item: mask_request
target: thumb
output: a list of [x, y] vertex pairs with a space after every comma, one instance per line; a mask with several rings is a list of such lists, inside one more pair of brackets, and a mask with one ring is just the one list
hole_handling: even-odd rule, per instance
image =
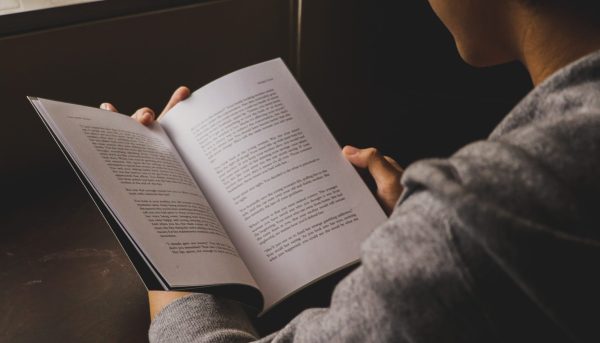
[[347, 145], [343, 150], [345, 157], [355, 166], [361, 168], [367, 168], [372, 176], [377, 186], [377, 193], [384, 207], [388, 213], [392, 210], [402, 191], [402, 187], [400, 181], [402, 175], [402, 171], [399, 165], [391, 159], [381, 155], [376, 148], [358, 149]]
[[400, 180], [401, 172], [395, 167], [397, 166], [391, 164], [390, 161], [380, 154], [376, 148], [358, 149], [347, 145], [342, 151], [346, 158], [355, 166], [361, 168], [367, 168], [377, 184], [378, 189], [383, 189], [398, 185]]

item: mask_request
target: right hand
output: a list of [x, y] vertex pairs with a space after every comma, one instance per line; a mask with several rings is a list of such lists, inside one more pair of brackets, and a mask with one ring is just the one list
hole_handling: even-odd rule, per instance
[[342, 151], [347, 160], [355, 166], [359, 168], [367, 168], [374, 179], [377, 186], [377, 196], [385, 211], [389, 215], [392, 211], [402, 192], [403, 188], [400, 182], [403, 172], [403, 170], [397, 162], [388, 156], [383, 156], [374, 148], [359, 149], [351, 146], [345, 146]]
[[[155, 120], [159, 120], [161, 117], [178, 103], [183, 100], [189, 97], [191, 93], [189, 88], [182, 86], [175, 90], [167, 104], [161, 113], [157, 118], [154, 112], [151, 108], [147, 107], [143, 107], [137, 110], [131, 117], [139, 122], [144, 125], [148, 126], [152, 124]], [[114, 112], [118, 112], [116, 107], [110, 103], [106, 102], [100, 105], [100, 108]]]

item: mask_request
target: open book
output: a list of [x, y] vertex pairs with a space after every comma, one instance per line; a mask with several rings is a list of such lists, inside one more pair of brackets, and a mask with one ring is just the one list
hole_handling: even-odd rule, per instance
[[148, 289], [212, 292], [238, 300], [264, 311], [301, 288], [358, 260], [360, 243], [387, 217], [357, 173], [344, 158], [336, 141], [282, 61], [275, 59], [236, 71], [205, 86], [177, 105], [149, 128], [126, 116], [100, 109], [31, 97], [31, 102], [108, 222]]

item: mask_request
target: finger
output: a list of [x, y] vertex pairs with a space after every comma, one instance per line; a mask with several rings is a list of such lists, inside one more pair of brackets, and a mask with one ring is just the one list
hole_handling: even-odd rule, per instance
[[354, 165], [361, 168], [367, 168], [372, 176], [377, 186], [377, 193], [386, 212], [391, 212], [402, 191], [402, 187], [400, 183], [402, 172], [393, 165], [374, 148], [358, 149], [347, 145], [343, 150], [344, 156]]
[[167, 104], [161, 113], [158, 118], [159, 119], [167, 112], [172, 108], [178, 103], [183, 100], [184, 100], [190, 96], [191, 92], [189, 88], [184, 86], [181, 86], [175, 90]]
[[395, 160], [388, 156], [384, 156], [384, 157], [388, 162], [389, 163], [397, 170], [402, 173], [404, 170]]
[[102, 103], [100, 106], [100, 108], [106, 110], [114, 112], [118, 112], [116, 108], [110, 103]]
[[343, 149], [344, 153], [350, 162], [358, 167], [367, 168], [375, 180], [378, 188], [386, 188], [394, 185], [398, 183], [399, 185], [399, 173], [397, 169], [374, 148], [358, 149], [352, 150], [353, 147], [348, 146]]
[[155, 115], [153, 110], [147, 107], [145, 107], [137, 110], [131, 117], [139, 122], [144, 125], [149, 125], [153, 123], [154, 121]]

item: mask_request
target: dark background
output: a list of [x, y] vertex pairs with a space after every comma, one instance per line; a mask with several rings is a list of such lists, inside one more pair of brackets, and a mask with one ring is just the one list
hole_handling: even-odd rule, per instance
[[420, 158], [447, 156], [463, 145], [486, 136], [502, 118], [532, 87], [528, 77], [521, 65], [513, 64], [483, 69], [471, 68], [460, 59], [450, 35], [424, 0], [380, 1], [309, 1], [306, 6], [303, 59], [304, 64], [303, 85], [331, 127], [341, 144], [352, 143], [364, 146], [375, 146], [395, 157], [403, 166]]
[[[286, 61], [341, 145], [375, 146], [405, 165], [422, 158], [447, 156], [464, 144], [484, 137], [532, 86], [523, 69], [515, 64], [476, 70], [460, 61], [450, 35], [433, 14], [425, 0], [383, 1], [351, 0], [303, 0], [300, 39], [295, 29], [295, 1], [265, 0], [234, 0], [226, 1], [164, 1], [145, 7], [135, 0], [130, 5], [91, 4], [0, 18], [0, 95], [3, 121], [0, 144], [2, 199], [0, 229], [0, 341], [20, 342], [45, 341], [87, 341], [144, 342], [149, 321], [145, 290], [102, 218], [24, 97], [31, 95], [95, 106], [108, 99], [128, 114], [142, 105], [160, 109], [177, 86], [184, 83], [194, 89], [222, 75], [248, 65], [279, 56]], [[256, 323], [265, 332], [276, 328], [306, 306], [326, 306], [329, 293], [341, 274], [299, 294]]]

